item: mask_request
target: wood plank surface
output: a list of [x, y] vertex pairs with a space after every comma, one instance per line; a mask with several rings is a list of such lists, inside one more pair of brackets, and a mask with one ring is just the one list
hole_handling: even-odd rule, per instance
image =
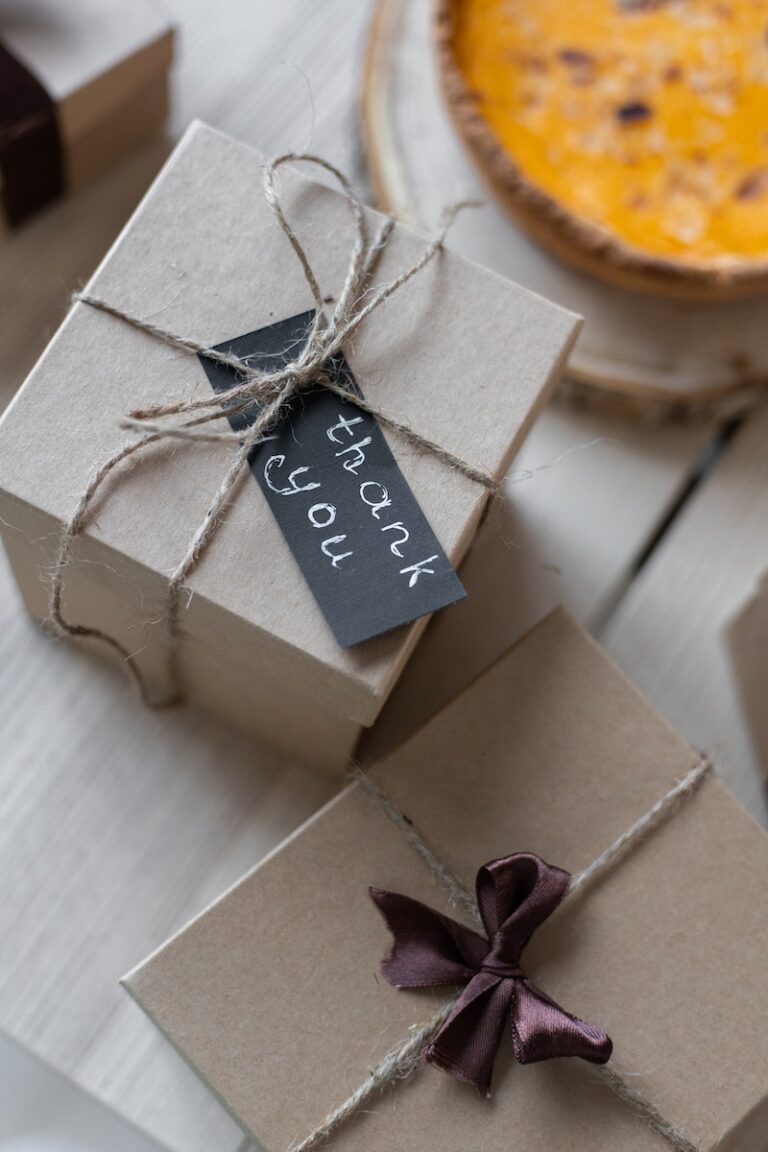
[[[43, 637], [23, 614], [3, 559], [0, 578], [0, 1026], [174, 1152], [236, 1152], [241, 1133], [116, 985], [120, 975], [256, 861], [328, 796], [332, 787], [225, 728], [185, 710], [158, 716], [142, 711], [116, 670]], [[465, 682], [559, 598], [597, 629], [610, 617], [646, 548], [694, 472], [714, 428], [640, 428], [594, 413], [555, 407], [539, 423], [509, 483], [508, 499], [492, 511], [465, 569], [471, 599], [438, 617], [391, 704], [382, 737], [391, 743]], [[259, 0], [258, 4], [164, 0], [180, 29], [171, 138], [195, 115], [268, 151], [311, 148], [340, 164], [364, 185], [357, 100], [372, 0]], [[0, 391], [4, 400], [12, 394], [65, 310], [69, 294], [88, 274], [125, 219], [169, 147], [161, 140], [84, 192], [66, 201], [19, 233], [1, 255]], [[687, 608], [685, 586], [655, 575], [650, 562], [606, 633], [610, 646], [690, 738], [690, 698], [704, 673], [685, 663], [692, 680], [683, 692], [670, 671], [659, 679], [663, 656], [696, 639], [672, 618]], [[711, 514], [740, 518], [736, 481], [730, 498], [699, 514], [698, 534], [710, 532]], [[431, 209], [445, 193], [436, 171], [419, 177]], [[700, 626], [706, 631], [707, 592], [696, 589]], [[743, 772], [741, 733], [733, 727], [736, 773]], [[730, 603], [741, 595], [740, 580], [724, 579]], [[724, 556], [710, 557], [696, 538], [703, 564], [726, 565]], [[756, 790], [745, 785], [739, 793], [755, 802]], [[675, 571], [687, 572], [688, 559], [679, 555]], [[708, 660], [712, 642], [695, 649]]]
[[389, 701], [366, 749], [367, 757], [378, 755], [406, 736], [492, 662], [533, 623], [560, 602], [594, 630], [608, 617], [630, 578], [635, 563], [685, 486], [691, 464], [709, 441], [708, 427], [631, 427], [618, 418], [588, 410], [577, 413], [556, 402], [540, 417], [509, 475], [506, 499], [493, 506], [461, 572], [469, 597], [437, 615]]
[[[751, 811], [768, 824], [768, 806], [764, 777], [768, 764], [758, 764], [740, 703], [727, 640], [727, 629], [768, 569], [768, 408], [761, 410], [738, 431], [634, 581], [600, 636], [629, 674], [689, 741], [712, 754], [723, 777]], [[762, 684], [766, 710], [768, 707], [768, 684]]]

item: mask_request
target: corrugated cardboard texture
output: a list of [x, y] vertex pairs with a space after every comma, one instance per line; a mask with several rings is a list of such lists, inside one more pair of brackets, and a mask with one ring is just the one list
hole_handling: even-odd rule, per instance
[[[551, 386], [578, 327], [576, 318], [520, 288], [444, 253], [367, 320], [344, 352], [368, 400], [494, 476], [503, 474]], [[193, 127], [91, 282], [90, 290], [126, 310], [203, 343], [215, 344], [312, 306], [302, 273], [261, 192], [261, 156], [202, 125]], [[76, 305], [5, 417], [0, 432], [0, 504], [5, 519], [37, 540], [70, 514], [93, 468], [127, 440], [118, 422], [129, 409], [165, 398], [208, 393], [209, 385], [199, 362], [90, 307]], [[423, 627], [423, 621], [345, 652], [336, 644], [254, 482], [248, 477], [242, 493], [189, 584], [192, 594], [181, 621], [190, 648], [199, 643], [226, 660], [231, 650], [243, 656], [233, 675], [247, 683], [248, 664], [274, 667], [275, 685], [290, 698], [310, 697], [355, 724], [372, 723]], [[220, 443], [155, 455], [111, 485], [77, 552], [105, 587], [113, 580], [111, 613], [92, 622], [125, 638], [148, 662], [163, 628], [139, 629], [143, 621], [161, 614], [167, 574], [178, 563], [220, 483], [232, 450]], [[486, 491], [425, 453], [416, 453], [394, 435], [389, 438], [403, 472], [451, 561], [458, 563], [473, 536]], [[326, 292], [336, 294], [344, 280], [352, 239], [350, 209], [336, 193], [289, 172], [283, 179], [286, 205]], [[422, 249], [423, 240], [397, 227], [377, 271], [382, 279], [407, 266]], [[196, 696], [205, 698], [205, 684], [192, 667]], [[66, 575], [70, 588], [86, 565], [75, 565]]]
[[[453, 913], [425, 866], [369, 796], [353, 785], [216, 904], [127, 978], [127, 988], [231, 1111], [269, 1152], [281, 1152], [312, 1129], [365, 1079], [369, 1067], [435, 1007], [440, 991], [397, 992], [377, 974], [390, 937], [366, 892], [370, 884], [409, 894]], [[617, 1068], [705, 1152], [767, 1152], [768, 974], [768, 838], [711, 775], [693, 797], [599, 883], [541, 928], [523, 960], [527, 973], [562, 1005], [610, 1032]], [[699, 759], [579, 628], [560, 612], [549, 617], [376, 771], [376, 776], [448, 866], [471, 886], [478, 866], [496, 856], [527, 849], [573, 872], [585, 867]], [[334, 1149], [382, 1152], [399, 1147], [438, 1152], [661, 1152], [669, 1146], [576, 1060], [521, 1067], [513, 1064], [509, 1035], [502, 1045], [490, 1103], [430, 1066], [395, 1088], [335, 1137]]]

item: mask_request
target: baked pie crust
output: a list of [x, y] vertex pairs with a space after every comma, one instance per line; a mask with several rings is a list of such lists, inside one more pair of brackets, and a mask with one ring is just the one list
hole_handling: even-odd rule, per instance
[[435, 31], [442, 83], [450, 112], [480, 171], [499, 201], [542, 246], [578, 269], [628, 288], [699, 298], [736, 297], [768, 291], [768, 7], [763, 0], [437, 0]]

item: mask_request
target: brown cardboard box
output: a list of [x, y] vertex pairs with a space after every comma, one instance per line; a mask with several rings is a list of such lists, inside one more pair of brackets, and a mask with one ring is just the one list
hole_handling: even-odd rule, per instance
[[[186, 694], [309, 763], [331, 768], [344, 766], [362, 727], [372, 725], [425, 625], [426, 618], [345, 650], [335, 641], [257, 485], [249, 478], [193, 577], [183, 604], [181, 655]], [[491, 274], [444, 252], [367, 320], [344, 353], [368, 401], [495, 478], [504, 475], [559, 371], [579, 325], [576, 317]], [[311, 303], [301, 271], [262, 194], [262, 159], [256, 152], [200, 124], [189, 132], [90, 283], [89, 290], [121, 308], [202, 343], [213, 344], [303, 312]], [[128, 409], [169, 397], [211, 394], [200, 362], [93, 308], [76, 304], [0, 424], [0, 514], [4, 541], [29, 610], [43, 620], [48, 612], [48, 576], [58, 536], [94, 469], [134, 435], [119, 428]], [[65, 576], [66, 616], [119, 637], [150, 682], [162, 684], [166, 667], [163, 618], [167, 580], [202, 520], [232, 456], [228, 444], [208, 444], [151, 457], [110, 484]], [[403, 474], [450, 561], [457, 566], [470, 543], [487, 500], [487, 490], [426, 452], [417, 452], [396, 433], [385, 433]], [[348, 205], [337, 193], [288, 171], [282, 178], [286, 204], [326, 292], [337, 291], [344, 279], [352, 240]], [[376, 271], [382, 280], [407, 266], [423, 248], [424, 240], [397, 226]]]
[[[441, 1004], [445, 990], [395, 991], [378, 974], [391, 938], [368, 894], [369, 885], [404, 893], [461, 920], [432, 875], [379, 805], [355, 782], [194, 922], [125, 978], [129, 992], [266, 1152], [285, 1152], [364, 1082], [370, 1067]], [[695, 793], [596, 882], [540, 927], [522, 961], [529, 978], [565, 1008], [606, 1030], [614, 1042], [613, 1064], [627, 1083], [643, 1095], [702, 1152], [765, 1152], [768, 1147], [768, 966], [768, 838], [710, 772]], [[373, 774], [448, 868], [471, 889], [479, 865], [512, 852], [531, 851], [575, 874], [589, 865], [697, 763], [699, 756], [676, 735], [578, 626], [559, 610], [542, 622]], [[667, 1152], [671, 1146], [579, 1060], [562, 1059], [522, 1067], [513, 1063], [509, 1029], [496, 1062], [491, 1101], [428, 1064], [378, 1098], [331, 1139], [332, 1149], [551, 1152]]]
[[753, 595], [727, 627], [726, 636], [731, 665], [741, 705], [755, 753], [764, 772], [768, 777], [768, 573], [760, 582]]
[[111, 162], [160, 130], [168, 113], [168, 76], [173, 50], [173, 31], [161, 8], [148, 0], [27, 0], [0, 0], [0, 42], [38, 81], [53, 100], [62, 152], [64, 190], [75, 189], [95, 177]]

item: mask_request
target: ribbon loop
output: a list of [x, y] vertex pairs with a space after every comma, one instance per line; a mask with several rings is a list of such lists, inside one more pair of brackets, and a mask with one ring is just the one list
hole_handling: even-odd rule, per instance
[[488, 938], [408, 897], [376, 889], [369, 890], [393, 935], [392, 949], [382, 964], [382, 975], [397, 988], [409, 988], [456, 984], [465, 986], [451, 1014], [425, 1052], [425, 1058], [460, 1079], [473, 1084], [483, 1096], [489, 1096], [494, 1061], [507, 1020], [512, 1028], [515, 1057], [520, 1064], [573, 1055], [594, 1063], [607, 1063], [613, 1046], [604, 1031], [569, 1014], [529, 981], [520, 966], [520, 958], [533, 933], [555, 911], [568, 890], [570, 874], [526, 852], [491, 861], [479, 870], [476, 883], [479, 909]]
[[567, 872], [544, 863], [539, 857], [529, 853], [518, 853], [490, 862], [479, 869], [476, 885], [478, 905], [485, 928], [494, 949], [499, 951], [499, 963], [516, 963], [533, 933], [552, 914], [563, 898], [571, 879]]

